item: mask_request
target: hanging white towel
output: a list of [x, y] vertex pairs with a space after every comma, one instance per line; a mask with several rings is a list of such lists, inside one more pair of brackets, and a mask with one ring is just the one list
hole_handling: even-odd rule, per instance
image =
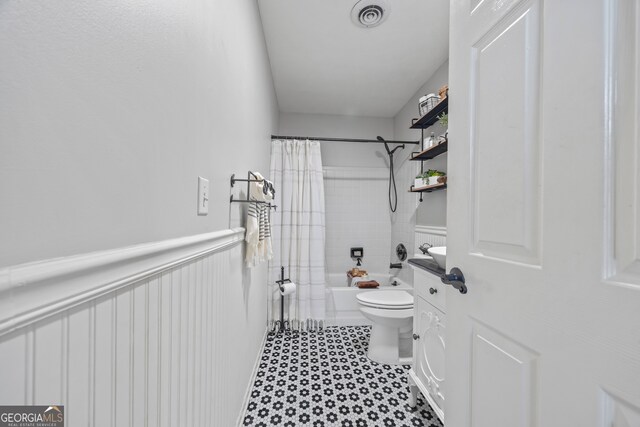
[[273, 192], [269, 188], [265, 193], [264, 188], [267, 181], [263, 178], [261, 174], [256, 172], [252, 174], [257, 181], [251, 182], [249, 187], [250, 191], [249, 198], [252, 202], [249, 203], [247, 219], [245, 240], [247, 243], [247, 247], [245, 260], [248, 266], [252, 267], [263, 261], [272, 259], [271, 238], [271, 234], [269, 216], [269, 202], [273, 197]]
[[257, 262], [259, 241], [260, 219], [260, 203], [254, 202], [257, 201], [263, 201], [264, 197], [262, 190], [263, 184], [262, 177], [259, 173], [255, 173], [254, 175], [257, 182], [250, 182], [249, 189], [249, 199], [254, 201], [249, 203], [247, 214], [246, 231], [245, 240], [247, 243], [245, 260], [248, 266], [255, 266]]
[[271, 234], [270, 213], [270, 203], [273, 199], [274, 193], [273, 188], [273, 184], [265, 180], [265, 186], [269, 185], [270, 188], [264, 197], [266, 204], [262, 204], [263, 208], [260, 218], [260, 240], [259, 244], [260, 252], [264, 261], [272, 260], [273, 255]]

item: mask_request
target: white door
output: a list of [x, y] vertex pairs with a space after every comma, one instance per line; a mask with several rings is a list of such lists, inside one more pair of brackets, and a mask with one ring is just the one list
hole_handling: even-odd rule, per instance
[[450, 35], [450, 124], [448, 208], [448, 268], [459, 267], [465, 275], [468, 294], [447, 286], [446, 389], [445, 413], [448, 426], [640, 427], [640, 0], [452, 0]]

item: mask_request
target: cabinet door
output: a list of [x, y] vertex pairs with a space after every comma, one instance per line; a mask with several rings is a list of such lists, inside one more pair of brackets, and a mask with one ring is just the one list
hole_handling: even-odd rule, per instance
[[422, 298], [417, 297], [415, 306], [416, 332], [420, 337], [415, 341], [414, 352], [414, 369], [416, 374], [428, 391], [436, 405], [441, 409], [444, 407], [445, 352], [445, 314]]

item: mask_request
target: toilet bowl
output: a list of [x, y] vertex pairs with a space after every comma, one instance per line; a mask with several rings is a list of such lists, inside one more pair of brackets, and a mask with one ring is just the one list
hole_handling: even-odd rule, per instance
[[382, 364], [400, 364], [399, 344], [400, 333], [410, 331], [412, 327], [414, 297], [406, 291], [390, 290], [388, 291], [373, 291], [360, 293], [356, 296], [362, 313], [365, 317], [373, 322], [367, 355], [369, 359]]

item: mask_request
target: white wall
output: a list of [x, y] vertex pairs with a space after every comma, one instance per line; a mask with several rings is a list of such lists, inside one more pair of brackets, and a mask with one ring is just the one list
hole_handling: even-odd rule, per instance
[[[155, 406], [137, 407], [141, 391], [153, 390], [153, 371], [140, 378], [141, 369], [154, 354], [153, 347], [140, 347], [136, 341], [144, 330], [127, 323], [127, 315], [142, 319], [149, 313], [160, 313], [156, 297], [162, 277], [146, 274], [160, 266], [137, 267], [128, 245], [207, 234], [240, 224], [242, 205], [229, 203], [231, 173], [245, 175], [247, 170], [269, 170], [269, 138], [277, 128], [278, 112], [256, 1], [143, 1], [73, 0], [62, 2], [36, 0], [3, 2], [0, 17], [0, 225], [0, 300], [12, 313], [3, 309], [0, 321], [10, 325], [0, 335], [0, 360], [25, 359], [25, 371], [13, 364], [1, 372], [3, 389], [16, 391], [15, 403], [68, 402], [69, 426], [88, 425], [86, 412], [118, 409], [117, 418], [132, 411], [133, 426]], [[242, 251], [239, 245], [214, 264], [221, 272], [202, 279], [198, 263], [189, 264], [171, 283], [171, 291], [203, 304], [202, 311], [220, 316], [219, 323], [208, 323], [219, 351], [209, 353], [211, 371], [203, 370], [197, 359], [177, 380], [210, 385], [217, 391], [203, 405], [214, 411], [216, 425], [234, 425], [266, 325], [266, 269], [262, 267], [250, 271], [242, 269]], [[75, 264], [106, 250], [114, 250], [119, 261], [104, 270], [118, 267], [119, 277], [145, 277], [140, 286], [134, 279], [124, 291], [111, 290], [77, 308], [66, 306], [67, 298], [40, 295], [59, 279], [39, 277], [42, 260], [60, 257]], [[125, 339], [117, 348], [118, 372], [131, 372], [130, 378], [118, 378], [119, 385], [97, 384], [90, 374], [104, 351], [117, 351], [104, 337], [114, 331]], [[210, 215], [196, 216], [197, 175], [210, 179]], [[178, 335], [193, 344], [199, 335], [196, 316], [181, 324], [176, 316], [161, 319], [184, 329]], [[117, 399], [114, 407], [102, 407], [102, 400], [86, 401], [85, 386], [99, 397], [108, 392]], [[88, 289], [110, 283], [86, 278], [70, 296], [87, 294]], [[59, 313], [29, 309], [29, 301], [48, 307], [53, 303], [68, 307]], [[195, 402], [187, 393], [170, 404], [183, 406], [182, 417]], [[97, 312], [103, 302], [117, 312], [117, 324], [108, 312], [103, 323]], [[39, 279], [34, 283], [17, 281], [22, 271]], [[37, 324], [15, 322], [37, 312]], [[170, 425], [200, 425], [186, 418], [175, 424], [172, 417]], [[174, 259], [162, 261], [170, 275]], [[201, 300], [198, 292], [211, 292], [212, 299]], [[22, 290], [30, 292], [28, 300], [17, 297]], [[185, 305], [184, 313], [201, 313]], [[3, 396], [2, 404], [14, 403]], [[113, 329], [91, 331], [102, 326]]]
[[[388, 157], [382, 144], [334, 142], [325, 142], [321, 144], [323, 165], [325, 171], [324, 182], [325, 186], [326, 256], [327, 270], [329, 274], [342, 274], [356, 265], [349, 255], [350, 247], [363, 247], [365, 254], [362, 267], [372, 272], [384, 273], [388, 271], [389, 258], [388, 249], [391, 236], [390, 213], [387, 200], [388, 186]], [[349, 116], [281, 113], [279, 123], [279, 134], [293, 136], [311, 136], [374, 139], [379, 135], [387, 139], [393, 139], [393, 119]]]
[[[418, 117], [418, 99], [422, 96], [429, 93], [438, 93], [439, 88], [448, 82], [448, 76], [449, 66], [448, 61], [439, 67], [439, 68], [419, 90], [414, 95], [394, 118], [395, 128], [394, 138], [399, 139], [405, 139], [409, 138], [420, 139], [420, 130], [409, 129], [411, 123], [411, 119]], [[422, 195], [424, 200], [418, 207], [415, 220], [418, 225], [446, 226], [446, 191], [439, 191]], [[447, 155], [445, 154], [434, 159], [424, 163], [425, 170], [430, 169], [437, 169], [443, 171], [447, 171]], [[444, 129], [438, 123], [425, 131], [425, 137], [429, 136], [431, 132], [435, 132], [436, 136], [444, 133]], [[419, 162], [414, 162], [417, 163], [419, 169]]]
[[[252, 1], [142, 1], [76, 0], [61, 2], [36, 0], [3, 2], [0, 18], [0, 153], [0, 266], [212, 231], [229, 227], [228, 178], [233, 173], [246, 173], [247, 169], [269, 170], [269, 136], [277, 127], [277, 106], [256, 2]], [[196, 216], [197, 175], [210, 178], [211, 211], [207, 217]]]

